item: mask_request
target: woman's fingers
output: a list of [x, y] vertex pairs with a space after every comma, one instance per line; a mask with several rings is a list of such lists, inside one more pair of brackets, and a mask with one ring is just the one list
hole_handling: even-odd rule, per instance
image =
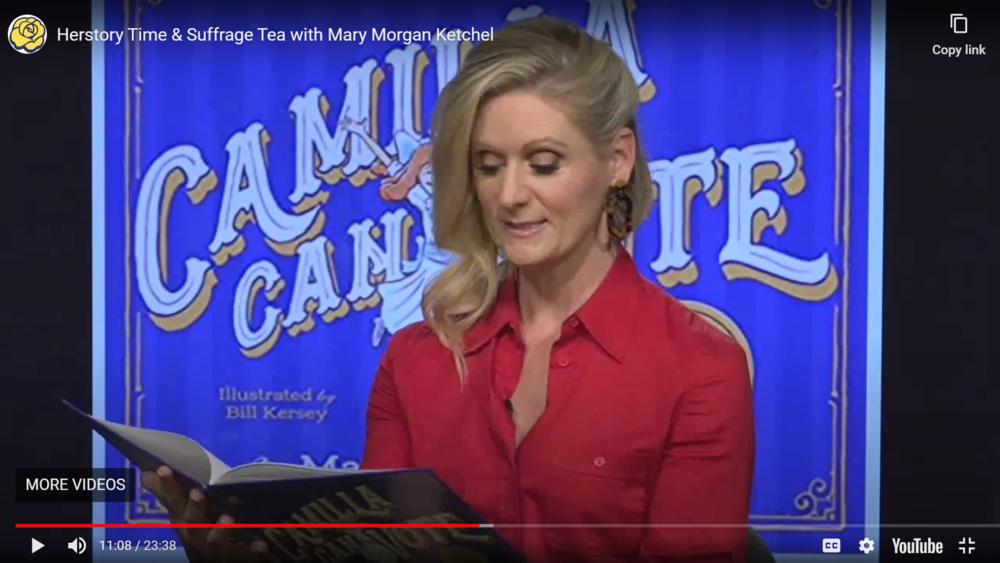
[[213, 561], [227, 562], [264, 561], [264, 555], [268, 549], [265, 542], [258, 540], [249, 544], [243, 543], [235, 543], [230, 540], [230, 528], [223, 527], [233, 524], [234, 520], [231, 516], [225, 515], [218, 520], [219, 527], [212, 529], [207, 538], [205, 554]]
[[[154, 471], [142, 472], [142, 486], [154, 494], [169, 511], [172, 521], [182, 524], [202, 524], [208, 522], [208, 505], [207, 498], [203, 492], [197, 489], [186, 490], [174, 477], [173, 472], [165, 465]], [[267, 544], [259, 540], [246, 544], [234, 544], [230, 542], [231, 530], [225, 527], [234, 523], [234, 519], [226, 514], [218, 520], [219, 527], [207, 528], [178, 528], [177, 532], [182, 542], [191, 553], [214, 558], [219, 557], [239, 556], [236, 560], [243, 560], [249, 555], [258, 558], [267, 552]], [[234, 499], [229, 500], [234, 503]]]
[[173, 472], [167, 466], [162, 466], [154, 472], [144, 472], [142, 476], [143, 487], [153, 493], [167, 509], [173, 521], [179, 519], [187, 503], [187, 493], [182, 485], [175, 480]]
[[[192, 524], [203, 524], [208, 522], [207, 513], [207, 501], [204, 493], [197, 489], [191, 489], [188, 494], [185, 506], [183, 511], [177, 519], [177, 523]], [[206, 541], [208, 531], [203, 528], [178, 528], [178, 532], [185, 544], [196, 546], [197, 549], [201, 549], [200, 544]]]
[[158, 497], [162, 494], [162, 483], [160, 478], [155, 471], [143, 471], [141, 478], [141, 483], [142, 487]]
[[197, 489], [191, 489], [181, 518], [185, 523], [196, 524], [207, 523], [207, 504], [205, 494]]
[[[161, 466], [154, 472], [144, 472], [142, 476], [142, 483], [144, 487], [156, 496], [169, 513], [171, 521], [178, 524], [191, 523], [202, 523], [206, 521], [205, 515], [207, 510], [204, 494], [195, 489], [189, 491], [175, 479], [173, 471], [168, 466]], [[199, 549], [198, 544], [204, 541], [207, 532], [198, 529], [178, 528], [177, 533], [183, 543], [187, 546]]]
[[[217, 527], [211, 529], [207, 536], [206, 541], [211, 551], [219, 551], [228, 541], [230, 532], [230, 528], [221, 527]], [[234, 523], [233, 518], [227, 515], [223, 515], [218, 521], [219, 526], [227, 526]]]
[[163, 466], [155, 471], [147, 471], [142, 473], [142, 486], [163, 501], [170, 495], [172, 486], [172, 479], [173, 473], [167, 467]]

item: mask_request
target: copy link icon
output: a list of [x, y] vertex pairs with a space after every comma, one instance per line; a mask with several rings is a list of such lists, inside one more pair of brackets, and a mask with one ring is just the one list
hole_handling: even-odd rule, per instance
[[864, 552], [866, 555], [874, 550], [875, 546], [874, 542], [870, 538], [865, 538], [859, 542], [860, 551]]
[[955, 34], [964, 34], [968, 33], [968, 19], [962, 14], [950, 14], [950, 27]]

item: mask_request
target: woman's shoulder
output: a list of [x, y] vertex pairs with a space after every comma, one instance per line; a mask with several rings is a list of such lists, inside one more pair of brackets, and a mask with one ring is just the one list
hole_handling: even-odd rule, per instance
[[391, 337], [379, 369], [379, 376], [385, 381], [390, 381], [401, 402], [423, 404], [429, 401], [428, 397], [442, 398], [444, 393], [449, 390], [460, 390], [457, 384], [459, 380], [456, 370], [455, 358], [451, 350], [444, 345], [433, 330], [424, 322], [419, 322], [401, 329]]
[[661, 327], [661, 336], [675, 349], [684, 351], [684, 355], [693, 358], [738, 359], [743, 363], [745, 355], [742, 347], [731, 332], [738, 329], [725, 313], [710, 305], [694, 301], [682, 301], [669, 294], [666, 290], [649, 280], [644, 281], [642, 302], [646, 304], [642, 309], [646, 314], [645, 324], [650, 327], [655, 326]]
[[405, 327], [391, 336], [383, 360], [383, 364], [394, 365], [404, 361], [408, 364], [420, 363], [441, 358], [448, 359], [452, 357], [451, 353], [443, 344], [425, 321], [421, 321]]

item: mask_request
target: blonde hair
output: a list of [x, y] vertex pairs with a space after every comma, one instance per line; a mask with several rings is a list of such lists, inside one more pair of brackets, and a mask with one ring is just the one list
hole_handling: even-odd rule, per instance
[[647, 218], [654, 193], [647, 159], [640, 147], [636, 121], [640, 95], [629, 69], [610, 47], [569, 22], [545, 17], [516, 22], [496, 32], [492, 41], [479, 42], [468, 53], [457, 76], [440, 92], [433, 120], [432, 170], [434, 178], [433, 212], [436, 244], [457, 257], [426, 289], [422, 305], [425, 320], [444, 345], [452, 350], [462, 383], [466, 375], [462, 341], [465, 333], [491, 310], [509, 268], [498, 260], [498, 249], [491, 238], [474, 189], [471, 173], [471, 145], [475, 120], [484, 103], [511, 91], [527, 89], [559, 101], [570, 119], [599, 147], [606, 147], [627, 126], [636, 134], [637, 150], [635, 166], [626, 189], [633, 202], [633, 228]]

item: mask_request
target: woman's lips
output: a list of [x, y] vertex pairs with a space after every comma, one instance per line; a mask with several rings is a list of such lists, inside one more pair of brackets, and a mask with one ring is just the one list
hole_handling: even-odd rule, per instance
[[512, 222], [504, 221], [503, 224], [508, 234], [515, 238], [526, 239], [535, 236], [541, 232], [545, 226], [547, 222], [543, 220], [532, 222]]

